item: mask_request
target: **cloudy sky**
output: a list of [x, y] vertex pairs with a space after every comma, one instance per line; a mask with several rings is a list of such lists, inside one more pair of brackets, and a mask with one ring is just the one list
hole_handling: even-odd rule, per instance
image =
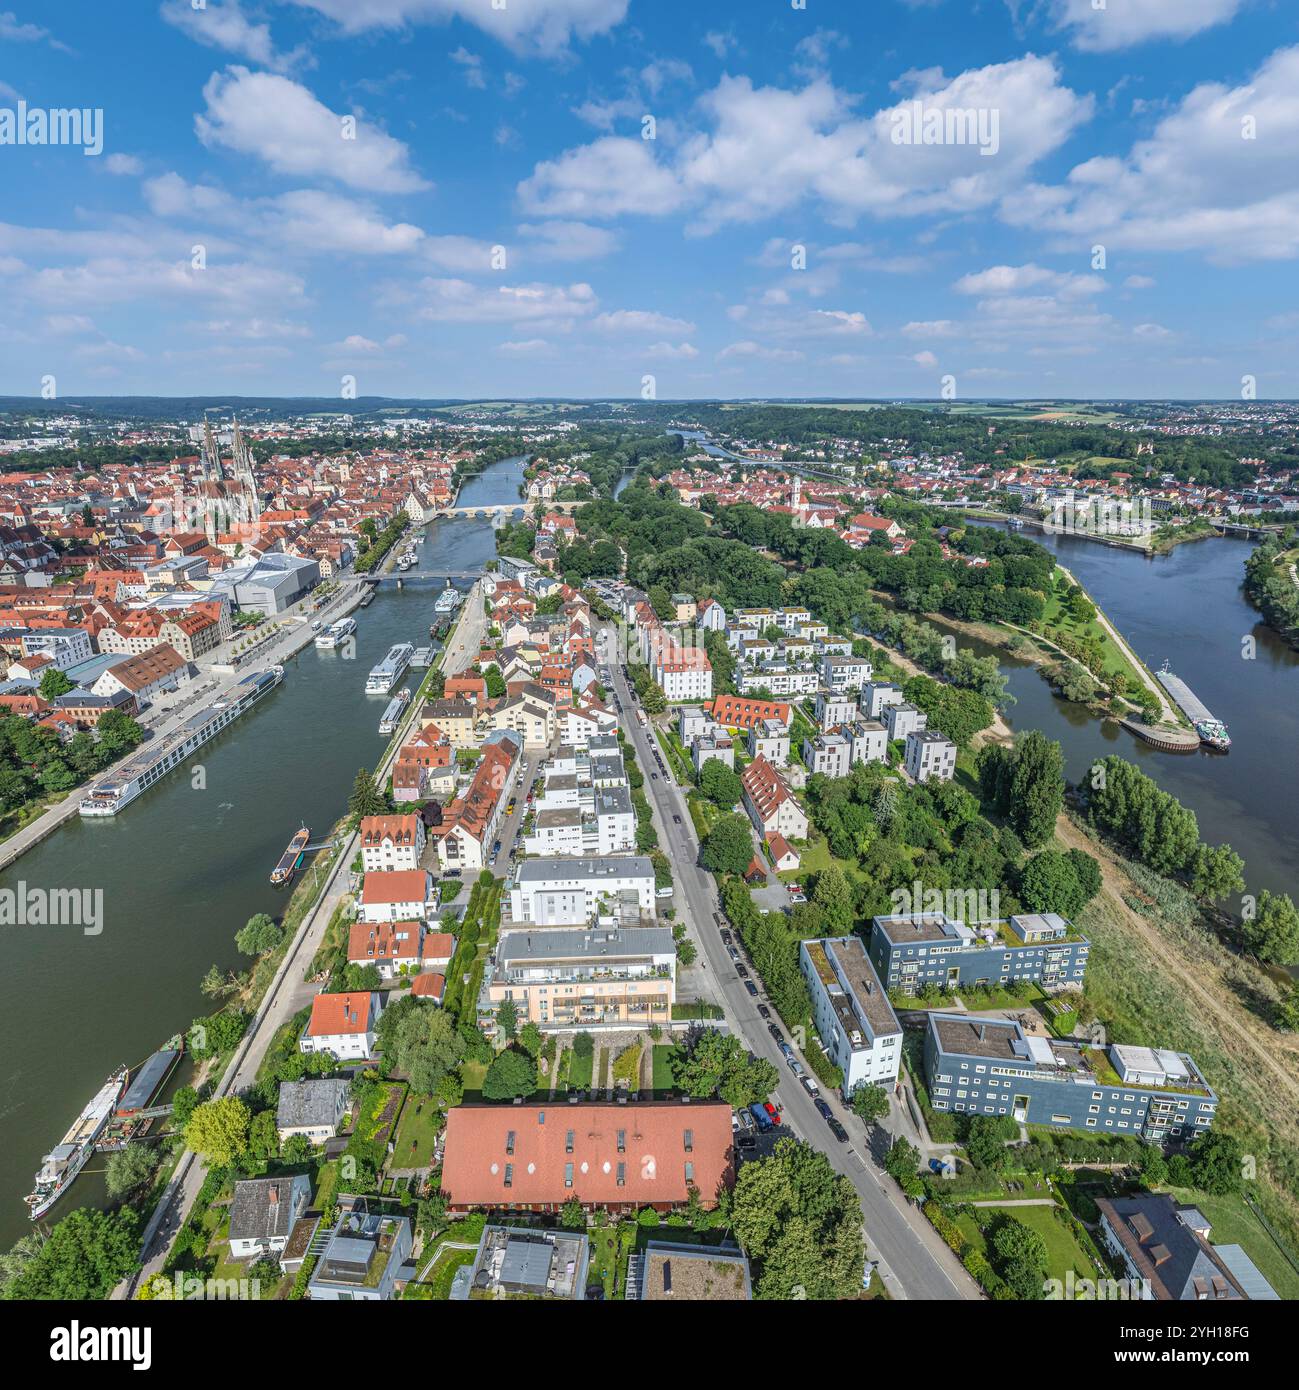
[[659, 396], [935, 396], [948, 376], [958, 396], [1236, 396], [1247, 373], [1263, 396], [1299, 395], [1299, 8], [1286, 0], [326, 0], [0, 1], [0, 140], [7, 110], [102, 109], [103, 151], [0, 143], [0, 394], [36, 394], [48, 374], [60, 393], [338, 394], [349, 377], [360, 393], [421, 396], [638, 395], [651, 376]]

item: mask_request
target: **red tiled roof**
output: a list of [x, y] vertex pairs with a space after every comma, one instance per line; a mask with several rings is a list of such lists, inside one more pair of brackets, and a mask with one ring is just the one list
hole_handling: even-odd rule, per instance
[[[456, 1208], [545, 1204], [560, 1205], [574, 1196], [585, 1205], [663, 1205], [685, 1203], [690, 1185], [698, 1189], [704, 1206], [715, 1206], [719, 1189], [733, 1182], [730, 1107], [720, 1102], [670, 1103], [492, 1106], [461, 1105], [448, 1112], [442, 1189]], [[505, 1187], [506, 1165], [511, 1165], [511, 1186]], [[686, 1164], [694, 1165], [692, 1179], [687, 1179]], [[565, 1179], [571, 1164], [571, 1187]]]
[[311, 1019], [307, 1030], [308, 1036], [317, 1037], [367, 1033], [370, 1027], [372, 1000], [369, 992], [350, 993], [318, 994], [313, 998]]
[[362, 893], [362, 904], [367, 905], [385, 905], [426, 901], [428, 874], [423, 869], [367, 873], [365, 877]]

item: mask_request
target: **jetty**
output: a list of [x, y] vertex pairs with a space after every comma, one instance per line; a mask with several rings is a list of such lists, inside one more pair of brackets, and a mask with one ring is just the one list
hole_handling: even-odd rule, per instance
[[1231, 742], [1225, 723], [1212, 714], [1184, 680], [1171, 671], [1166, 661], [1156, 676], [1177, 706], [1190, 721], [1202, 742], [1214, 748], [1227, 749]]

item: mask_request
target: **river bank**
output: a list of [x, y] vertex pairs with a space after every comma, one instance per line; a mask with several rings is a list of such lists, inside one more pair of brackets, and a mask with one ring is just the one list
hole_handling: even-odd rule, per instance
[[[384, 582], [372, 603], [358, 612], [354, 649], [320, 650], [309, 644], [288, 660], [283, 685], [202, 749], [192, 764], [203, 769], [201, 785], [180, 768], [115, 817], [91, 822], [77, 817], [28, 853], [18, 867], [27, 884], [98, 889], [103, 893], [103, 931], [95, 938], [64, 928], [12, 928], [0, 934], [0, 969], [15, 984], [0, 1075], [0, 1104], [9, 1137], [0, 1152], [0, 1242], [6, 1248], [30, 1227], [21, 1200], [43, 1155], [114, 1066], [146, 1057], [164, 1039], [213, 1009], [197, 987], [210, 965], [223, 974], [249, 965], [234, 946], [234, 933], [256, 912], [282, 917], [289, 909], [288, 895], [269, 884], [269, 871], [295, 828], [342, 811], [358, 767], [373, 767], [389, 742], [377, 733], [379, 708], [364, 692], [365, 673], [395, 642], [424, 639], [439, 582], [410, 581], [401, 589]], [[490, 522], [457, 518], [430, 522], [424, 552], [449, 571], [475, 570], [496, 555]], [[522, 468], [518, 459], [499, 462], [464, 485], [464, 502], [488, 505], [514, 501]], [[102, 1178], [82, 1174], [69, 1205], [103, 1204]], [[0, 875], [0, 886], [14, 885], [13, 867]]]

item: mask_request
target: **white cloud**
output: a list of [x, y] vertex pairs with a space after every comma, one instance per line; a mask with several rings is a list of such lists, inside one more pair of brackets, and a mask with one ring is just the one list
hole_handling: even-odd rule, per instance
[[552, 345], [544, 338], [534, 338], [525, 340], [506, 341], [499, 345], [498, 351], [505, 355], [525, 357], [532, 356], [541, 356], [549, 354]]
[[498, 7], [489, 0], [292, 0], [296, 4], [310, 8], [337, 22], [347, 34], [374, 29], [396, 29], [415, 22], [442, 23], [457, 19], [470, 23], [515, 49], [531, 48], [548, 55], [562, 52], [574, 38], [584, 40], [609, 32], [626, 17], [629, 0], [509, 0]]
[[67, 46], [52, 36], [49, 30], [39, 25], [20, 21], [13, 11], [0, 12], [0, 41], [19, 43], [34, 43], [47, 42], [50, 47], [66, 53], [72, 52]]
[[1184, 39], [1232, 19], [1241, 8], [1244, 0], [1113, 0], [1098, 10], [1092, 0], [1052, 0], [1052, 17], [1057, 28], [1068, 30], [1076, 47], [1089, 51], [1112, 51], [1155, 39]]
[[1144, 275], [1134, 274], [1127, 277], [1123, 282], [1123, 287], [1132, 290], [1140, 290], [1154, 287], [1156, 281], [1151, 277]]
[[657, 98], [666, 86], [676, 83], [691, 83], [695, 74], [689, 64], [682, 60], [674, 59], [655, 59], [643, 68], [640, 75], [641, 80], [652, 97]]
[[206, 300], [251, 309], [283, 301], [302, 301], [305, 291], [301, 278], [284, 271], [247, 262], [226, 263], [200, 271], [192, 268], [188, 260], [170, 262], [159, 259], [128, 260], [116, 258], [104, 258], [69, 267], [48, 267], [35, 271], [26, 282], [25, 292], [40, 302], [68, 306], [88, 306], [139, 301], [172, 304]]
[[486, 79], [483, 70], [481, 57], [471, 52], [462, 45], [448, 55], [453, 61], [462, 67], [466, 84], [472, 88], [483, 90], [486, 86]]
[[417, 285], [415, 296], [418, 317], [426, 320], [469, 323], [513, 323], [533, 321], [551, 321], [569, 325], [594, 313], [598, 305], [598, 298], [588, 284], [578, 283], [566, 287], [548, 284], [482, 286], [460, 279], [442, 279], [426, 278]]
[[656, 334], [692, 334], [696, 325], [688, 321], [651, 311], [633, 310], [619, 310], [600, 314], [592, 321], [593, 327], [602, 333], [621, 334], [651, 333]]
[[195, 116], [196, 133], [208, 147], [222, 147], [263, 160], [274, 172], [296, 176], [326, 176], [357, 189], [379, 192], [411, 192], [428, 186], [410, 167], [407, 146], [378, 129], [362, 115], [354, 118], [354, 138], [347, 138], [351, 129], [344, 117], [325, 106], [307, 88], [287, 78], [235, 66], [213, 75], [203, 89], [207, 110]]
[[913, 355], [911, 360], [923, 367], [930, 368], [936, 368], [938, 364], [938, 359], [934, 353], [928, 350], [924, 350]]
[[776, 348], [751, 340], [742, 340], [729, 345], [718, 353], [718, 360], [729, 360], [738, 359], [789, 362], [803, 359], [803, 353], [797, 350]]
[[1057, 272], [1031, 263], [1020, 266], [1000, 265], [961, 277], [953, 286], [958, 293], [973, 295], [1004, 295], [1018, 293], [1026, 289], [1037, 287], [1047, 287], [1063, 297], [1076, 298], [1103, 292], [1107, 288], [1104, 279], [1098, 275], [1082, 275], [1070, 272]]
[[588, 261], [604, 257], [616, 250], [619, 244], [618, 237], [612, 231], [581, 222], [559, 220], [550, 222], [521, 224], [516, 228], [518, 235], [527, 240], [526, 256], [539, 261]]
[[305, 49], [296, 49], [290, 53], [280, 53], [275, 48], [268, 23], [253, 23], [243, 13], [238, 0], [207, 0], [202, 8], [195, 8], [189, 0], [165, 0], [160, 9], [161, 18], [194, 40], [208, 47], [216, 48], [277, 72], [283, 72], [305, 60]]
[[649, 141], [609, 136], [537, 165], [532, 175], [518, 186], [518, 196], [526, 211], [545, 216], [607, 218], [631, 213], [658, 214], [674, 211], [680, 204], [682, 193], [673, 174], [655, 161]]
[[1059, 245], [1074, 250], [1094, 244], [1149, 251], [1196, 251], [1221, 264], [1299, 256], [1299, 135], [1299, 46], [1270, 54], [1250, 80], [1235, 88], [1216, 83], [1200, 83], [1125, 157], [1097, 157], [1074, 167], [1062, 185], [1029, 185], [1003, 204], [1001, 214], [1008, 222], [1058, 234]]
[[943, 319], [927, 321], [912, 321], [905, 324], [902, 330], [903, 334], [908, 337], [926, 339], [956, 337], [960, 328], [953, 320]]
[[1132, 331], [1134, 336], [1145, 341], [1160, 341], [1172, 338], [1176, 335], [1165, 326], [1155, 323], [1142, 323], [1133, 326]]
[[650, 358], [664, 360], [687, 360], [697, 358], [699, 354], [698, 349], [688, 342], [682, 342], [675, 345], [665, 340], [651, 345], [645, 350], [645, 355]]
[[738, 47], [738, 41], [732, 31], [710, 31], [704, 35], [703, 42], [715, 55], [720, 61], [725, 61], [730, 51]]
[[1093, 110], [1093, 101], [1062, 86], [1055, 62], [1030, 55], [1015, 61], [971, 70], [918, 94], [929, 109], [972, 109], [998, 112], [997, 152], [989, 158], [974, 144], [900, 145], [893, 142], [895, 106], [863, 118], [855, 113], [857, 99], [820, 77], [798, 90], [754, 86], [747, 77], [726, 76], [698, 102], [707, 128], [687, 135], [660, 162], [650, 141], [606, 137], [538, 165], [518, 191], [524, 205], [546, 213], [587, 218], [672, 211], [685, 203], [698, 210], [697, 230], [709, 232], [728, 222], [766, 219], [812, 198], [840, 221], [866, 213], [889, 216], [972, 211], [992, 204], [1018, 186], [1029, 168], [1060, 145]]
[[104, 162], [104, 169], [110, 174], [117, 176], [138, 176], [143, 170], [143, 162], [135, 156], [123, 153], [115, 153], [109, 155]]

